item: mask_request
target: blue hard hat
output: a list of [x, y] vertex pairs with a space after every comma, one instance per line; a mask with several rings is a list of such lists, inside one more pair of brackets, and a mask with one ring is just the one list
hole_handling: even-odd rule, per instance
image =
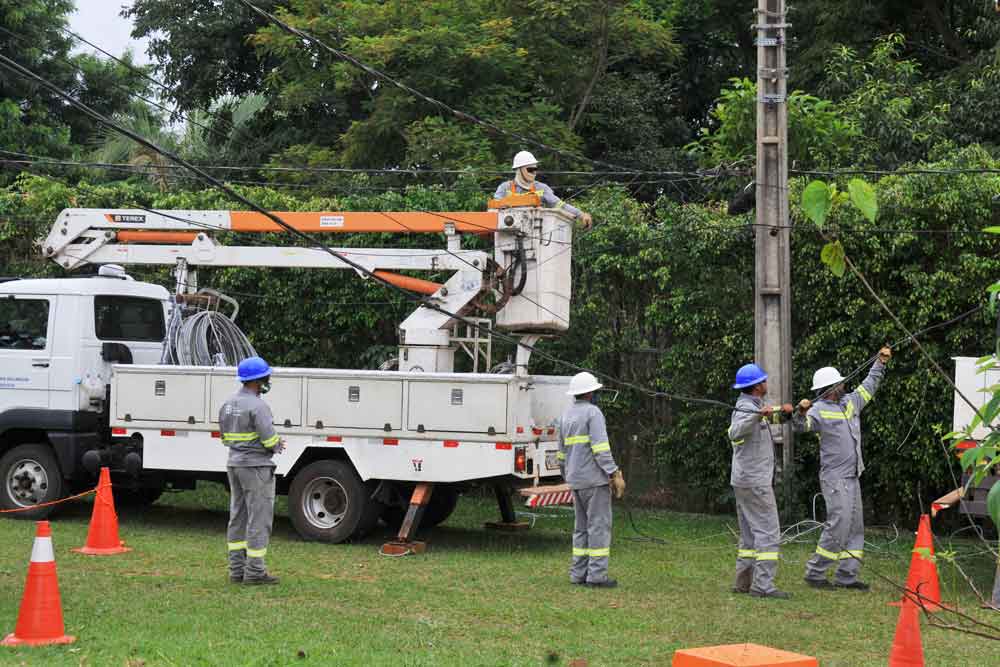
[[271, 374], [271, 369], [265, 360], [258, 356], [254, 356], [245, 359], [238, 364], [238, 377], [241, 382], [248, 382], [266, 377]]
[[756, 364], [751, 363], [743, 366], [737, 371], [736, 375], [735, 382], [732, 388], [736, 389], [740, 389], [752, 386], [764, 381], [768, 378], [768, 374]]

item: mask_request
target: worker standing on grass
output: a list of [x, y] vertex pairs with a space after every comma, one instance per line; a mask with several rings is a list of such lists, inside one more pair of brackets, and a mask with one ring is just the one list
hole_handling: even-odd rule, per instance
[[273, 455], [284, 450], [285, 442], [275, 433], [271, 410], [259, 396], [269, 390], [271, 369], [263, 359], [255, 356], [241, 361], [237, 369], [239, 381], [244, 385], [221, 406], [219, 418], [222, 441], [229, 449], [227, 471], [231, 494], [230, 515], [227, 533], [230, 582], [250, 585], [278, 583], [278, 578], [269, 574], [264, 561], [272, 528], [275, 493], [275, 465], [272, 460]]
[[[805, 582], [814, 588], [821, 589], [839, 588], [866, 591], [871, 587], [858, 579], [863, 557], [864, 533], [863, 509], [859, 479], [865, 468], [861, 448], [861, 413], [872, 400], [884, 374], [885, 366], [891, 357], [891, 349], [883, 346], [866, 378], [853, 393], [846, 393], [844, 377], [833, 367], [820, 368], [814, 375], [812, 389], [819, 396], [814, 405], [807, 399], [801, 400], [792, 425], [797, 432], [817, 432], [820, 437], [820, 485], [826, 507], [827, 519], [815, 552], [806, 565]], [[826, 577], [826, 572], [834, 563], [838, 563], [832, 585]]]
[[590, 228], [592, 221], [591, 215], [567, 203], [555, 195], [551, 187], [535, 180], [538, 167], [538, 162], [532, 153], [525, 151], [520, 151], [514, 157], [512, 167], [515, 175], [513, 180], [502, 182], [495, 192], [495, 199], [501, 199], [512, 194], [536, 193], [540, 196], [542, 207], [561, 209], [567, 212], [577, 220], [584, 229]]
[[779, 590], [774, 583], [778, 564], [780, 540], [780, 528], [777, 506], [773, 489], [774, 447], [769, 424], [776, 424], [791, 418], [794, 406], [763, 406], [763, 398], [767, 392], [767, 373], [753, 363], [742, 366], [737, 372], [733, 388], [742, 390], [732, 415], [728, 435], [733, 449], [731, 479], [735, 497], [740, 535], [733, 593], [749, 593], [752, 597], [786, 599], [791, 597], [789, 593]]
[[574, 403], [565, 411], [560, 420], [558, 460], [561, 474], [572, 490], [575, 514], [570, 575], [570, 583], [602, 588], [615, 588], [618, 581], [607, 578], [612, 524], [611, 497], [612, 489], [616, 498], [621, 499], [625, 491], [625, 481], [611, 454], [604, 416], [601, 410], [591, 402], [595, 392], [602, 387], [592, 373], [582, 372], [572, 377], [567, 395], [574, 397]]

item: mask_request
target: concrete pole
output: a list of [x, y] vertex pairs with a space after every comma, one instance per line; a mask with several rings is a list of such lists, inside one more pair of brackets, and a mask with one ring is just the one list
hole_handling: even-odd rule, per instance
[[[777, 404], [792, 400], [791, 372], [790, 241], [788, 192], [787, 123], [786, 12], [786, 0], [759, 0], [755, 25], [758, 67], [756, 194], [755, 263], [755, 360], [769, 374], [767, 404]], [[786, 516], [791, 509], [794, 451], [793, 434], [789, 423], [779, 427], [772, 427], [774, 438], [780, 449], [779, 478]]]

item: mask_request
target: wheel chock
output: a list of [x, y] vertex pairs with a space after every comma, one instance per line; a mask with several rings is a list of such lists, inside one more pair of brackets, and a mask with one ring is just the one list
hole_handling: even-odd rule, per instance
[[528, 530], [530, 526], [529, 522], [521, 521], [506, 522], [504, 521], [489, 521], [484, 523], [484, 528], [504, 532], [518, 532]]
[[386, 556], [401, 556], [423, 554], [426, 550], [426, 542], [420, 541], [392, 541], [383, 544], [380, 550], [380, 554]]

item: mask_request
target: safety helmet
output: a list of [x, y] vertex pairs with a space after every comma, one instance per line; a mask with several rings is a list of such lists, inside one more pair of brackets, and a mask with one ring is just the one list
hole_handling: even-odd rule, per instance
[[813, 380], [812, 390], [819, 390], [837, 384], [846, 380], [835, 367], [825, 367], [818, 370], [814, 373]]
[[534, 155], [528, 151], [520, 151], [513, 157], [512, 169], [516, 171], [522, 167], [537, 166], [538, 162]]
[[566, 394], [570, 396], [576, 396], [589, 393], [597, 390], [603, 387], [594, 375], [588, 372], [580, 372], [573, 376], [569, 384], [569, 388]]
[[245, 359], [238, 364], [238, 379], [243, 383], [267, 377], [271, 374], [271, 368], [264, 359], [258, 356], [254, 356]]
[[750, 363], [739, 368], [736, 374], [735, 382], [731, 388], [740, 389], [750, 387], [764, 381], [768, 378], [768, 374], [756, 364]]

